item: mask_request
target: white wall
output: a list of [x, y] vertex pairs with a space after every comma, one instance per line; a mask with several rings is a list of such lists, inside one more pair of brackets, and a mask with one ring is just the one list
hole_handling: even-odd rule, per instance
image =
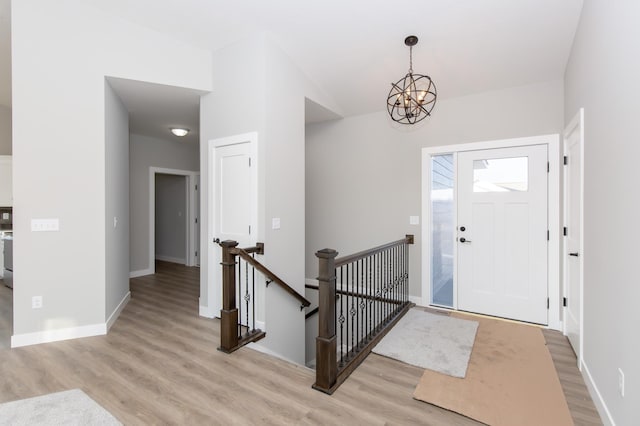
[[155, 189], [155, 255], [156, 259], [177, 263], [186, 264], [187, 218], [187, 206], [186, 177], [182, 176], [163, 174], [156, 174]]
[[317, 278], [317, 260], [314, 253], [323, 248], [332, 248], [340, 252], [339, 256], [346, 255], [413, 234], [416, 244], [410, 247], [410, 294], [415, 297], [421, 297], [421, 226], [409, 225], [409, 215], [421, 215], [421, 147], [435, 146], [555, 133], [561, 132], [563, 125], [563, 83], [557, 81], [438, 101], [431, 117], [415, 127], [393, 125], [386, 111], [307, 126], [306, 177], [306, 278]]
[[191, 145], [169, 140], [158, 139], [132, 133], [130, 143], [130, 192], [131, 235], [130, 239], [131, 253], [130, 265], [132, 273], [138, 274], [150, 271], [149, 258], [149, 168], [154, 167], [193, 171], [199, 171], [199, 154], [197, 145]]
[[106, 294], [105, 301], [105, 312], [108, 319], [129, 294], [129, 155], [129, 119], [127, 110], [106, 80], [105, 83], [105, 186], [105, 240], [106, 244], [105, 251], [105, 270], [106, 274], [105, 285]]
[[[20, 0], [12, 4], [12, 43], [14, 175], [15, 236], [14, 345], [41, 341], [49, 336], [70, 335], [53, 332], [65, 329], [75, 330], [72, 335], [96, 334], [106, 321], [106, 222], [106, 181], [105, 124], [105, 75], [210, 91], [211, 61], [209, 52], [188, 46], [156, 32], [140, 27], [93, 9], [78, 0]], [[31, 218], [60, 218], [60, 232], [30, 232]], [[43, 308], [31, 310], [31, 298], [37, 295], [43, 296]]]
[[[608, 2], [585, 0], [579, 25], [565, 76], [565, 122], [569, 122], [581, 107], [585, 107], [584, 192], [584, 361], [586, 377], [599, 391], [601, 398], [596, 397], [603, 421], [623, 425], [638, 424], [640, 400], [640, 341], [638, 337], [640, 288], [637, 283], [637, 243], [640, 233], [635, 225], [640, 209], [638, 159], [640, 155], [639, 133], [640, 89], [640, 57], [638, 53], [640, 3], [630, 1]], [[618, 367], [625, 373], [625, 398], [618, 393]]]
[[[295, 66], [267, 36], [263, 35], [214, 53], [214, 92], [201, 98], [201, 127], [202, 218], [208, 217], [206, 203], [209, 187], [207, 168], [207, 140], [251, 132], [258, 132], [259, 215], [258, 241], [265, 242], [265, 255], [259, 260], [300, 293], [304, 295], [304, 248], [305, 228], [304, 205], [305, 193], [304, 178], [304, 101], [307, 96], [320, 104], [335, 108], [330, 99], [306, 79]], [[266, 322], [267, 337], [258, 344], [265, 349], [302, 365], [305, 360], [305, 329], [304, 314], [297, 301], [276, 286], [272, 285], [264, 292], [266, 300], [261, 301], [267, 308], [259, 319]], [[202, 262], [208, 259], [208, 264], [201, 267], [201, 281], [220, 279], [220, 271], [214, 258], [220, 254], [210, 242], [203, 246]], [[208, 221], [203, 219], [202, 240], [209, 241]], [[271, 230], [271, 220], [275, 217], [281, 218], [281, 230]], [[200, 305], [207, 306], [209, 294], [202, 291]], [[228, 114], [229, 111], [242, 111], [242, 114]]]
[[0, 155], [12, 155], [12, 128], [11, 109], [4, 105], [0, 105]]

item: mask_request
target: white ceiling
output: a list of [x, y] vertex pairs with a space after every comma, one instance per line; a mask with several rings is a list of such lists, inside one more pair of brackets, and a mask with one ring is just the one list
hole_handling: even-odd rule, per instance
[[[420, 40], [414, 51], [414, 72], [431, 76], [437, 86], [439, 99], [448, 98], [545, 81], [562, 79], [582, 6], [582, 0], [328, 0], [316, 2], [295, 0], [161, 0], [82, 0], [102, 10], [200, 47], [215, 50], [261, 32], [268, 32], [308, 77], [328, 93], [346, 116], [383, 110], [391, 82], [400, 79], [408, 70], [408, 49], [402, 42], [407, 35], [416, 34]], [[332, 113], [307, 104], [308, 122], [324, 118], [312, 116], [315, 110], [329, 118]], [[6, 73], [0, 67], [0, 104], [6, 100]], [[4, 55], [5, 35], [3, 31], [0, 54]], [[132, 114], [132, 127], [143, 129], [146, 125], [134, 123]], [[136, 108], [143, 109], [140, 100]]]
[[[131, 133], [141, 134], [162, 139], [195, 144], [199, 142], [199, 103], [200, 97], [203, 92], [191, 89], [109, 77], [108, 82], [118, 95], [129, 112], [129, 129]], [[189, 134], [183, 137], [174, 136], [169, 130], [174, 127], [190, 129]]]

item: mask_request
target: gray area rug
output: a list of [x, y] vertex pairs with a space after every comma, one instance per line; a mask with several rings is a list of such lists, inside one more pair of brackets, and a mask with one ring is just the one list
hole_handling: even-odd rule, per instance
[[416, 308], [410, 310], [376, 346], [372, 352], [388, 357], [399, 360], [405, 363], [432, 370], [455, 377], [464, 378], [475, 339], [478, 322], [453, 318], [446, 315], [432, 314]]
[[122, 425], [118, 420], [81, 390], [75, 389], [62, 392], [0, 404], [0, 425], [26, 425], [72, 425], [83, 426], [87, 425], [110, 426]]

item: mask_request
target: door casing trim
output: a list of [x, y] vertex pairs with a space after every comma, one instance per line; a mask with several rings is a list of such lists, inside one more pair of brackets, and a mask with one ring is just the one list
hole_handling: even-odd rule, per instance
[[[431, 285], [430, 280], [430, 196], [430, 156], [468, 151], [493, 149], [547, 144], [549, 167], [547, 195], [547, 216], [549, 231], [549, 238], [547, 254], [547, 279], [549, 303], [547, 328], [558, 330], [563, 330], [563, 310], [561, 306], [562, 293], [560, 286], [560, 249], [562, 240], [561, 233], [560, 196], [560, 134], [555, 134], [519, 138], [496, 140], [422, 148], [422, 189], [421, 193], [422, 213], [422, 247], [421, 262], [422, 270], [421, 301], [423, 306], [430, 306]], [[454, 255], [454, 283], [457, 279], [456, 274], [456, 261], [457, 255]], [[457, 296], [454, 292], [454, 309], [457, 308]], [[456, 193], [453, 200], [457, 200]]]

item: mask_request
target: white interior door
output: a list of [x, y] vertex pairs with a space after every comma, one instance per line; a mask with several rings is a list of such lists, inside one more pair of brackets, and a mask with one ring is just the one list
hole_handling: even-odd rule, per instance
[[461, 152], [458, 156], [458, 229], [457, 234], [458, 270], [458, 309], [468, 311], [541, 324], [548, 324], [547, 241], [547, 145], [517, 147]]
[[565, 154], [566, 158], [565, 177], [565, 216], [566, 220], [565, 259], [565, 288], [566, 306], [564, 319], [565, 325], [565, 332], [578, 358], [578, 364], [580, 366], [581, 352], [582, 270], [582, 203], [583, 185], [582, 162], [583, 132], [582, 109], [578, 115], [565, 130]]
[[239, 242], [238, 247], [242, 248], [255, 245], [257, 230], [257, 173], [255, 168], [254, 151], [254, 145], [250, 139], [242, 138], [228, 138], [214, 144], [211, 160], [211, 178], [210, 187], [212, 191], [210, 208], [213, 239], [209, 242], [212, 259], [210, 278], [213, 284], [210, 288], [212, 292], [209, 299], [214, 313], [220, 312], [222, 292], [221, 249], [213, 240], [233, 240]]

